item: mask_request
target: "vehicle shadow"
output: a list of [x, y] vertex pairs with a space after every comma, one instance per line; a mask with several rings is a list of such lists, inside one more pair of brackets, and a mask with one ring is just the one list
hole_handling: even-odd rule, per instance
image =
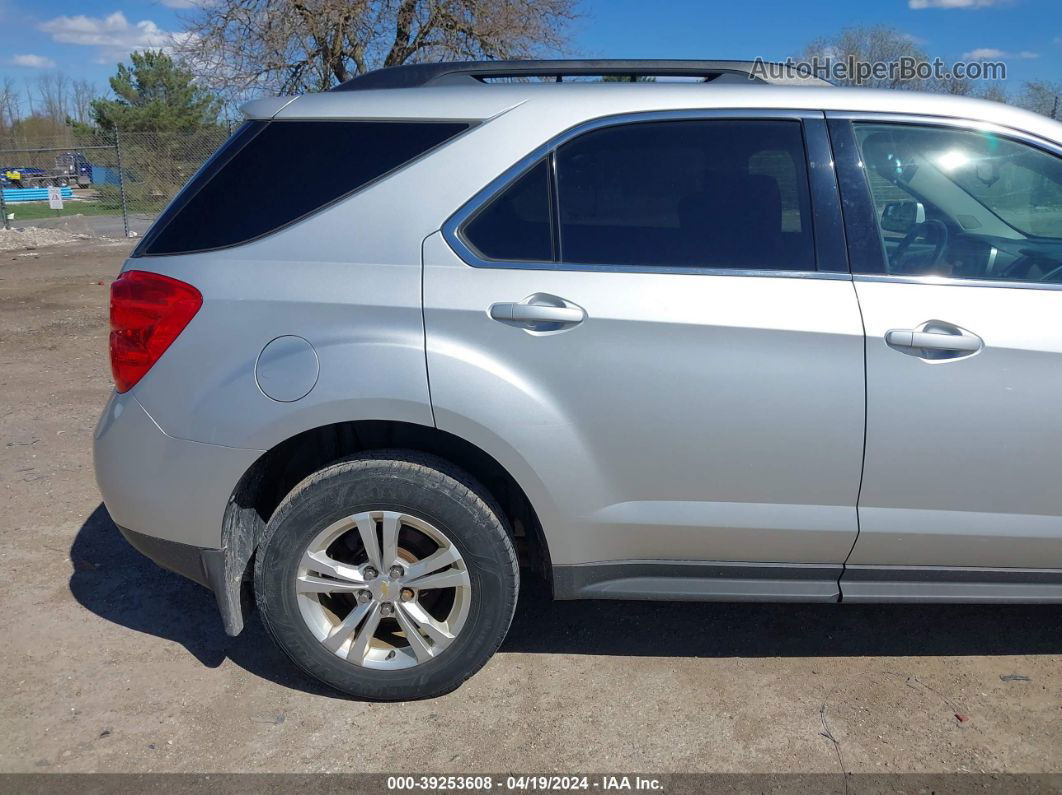
[[635, 656], [729, 657], [954, 656], [975, 655], [1057, 654], [1062, 651], [1062, 612], [1058, 605], [798, 604], [619, 601], [604, 600], [569, 602], [552, 601], [547, 588], [537, 583], [521, 592], [521, 601], [502, 652], [596, 654]]
[[72, 595], [81, 605], [102, 618], [128, 628], [180, 644], [205, 667], [216, 668], [227, 658], [252, 673], [282, 685], [321, 695], [336, 696], [335, 692], [305, 675], [276, 647], [257, 618], [252, 616], [240, 636], [233, 638], [226, 635], [222, 627], [214, 597], [211, 592], [181, 576], [163, 569], [131, 547], [120, 534], [104, 506], [100, 504], [84, 522], [75, 538], [70, 551], [73, 570], [69, 585]]
[[[1062, 654], [1062, 612], [1057, 605], [834, 605], [609, 601], [553, 602], [544, 582], [526, 576], [517, 612], [501, 652], [698, 657], [935, 656], [1037, 654]], [[158, 566], [127, 545], [102, 504], [82, 525], [69, 552], [74, 565], [69, 589], [80, 604], [108, 621], [181, 644], [205, 666], [217, 667], [227, 658], [250, 672], [282, 685], [330, 697], [338, 694], [304, 675], [277, 649], [254, 616], [240, 636], [232, 639], [224, 634], [211, 592]]]

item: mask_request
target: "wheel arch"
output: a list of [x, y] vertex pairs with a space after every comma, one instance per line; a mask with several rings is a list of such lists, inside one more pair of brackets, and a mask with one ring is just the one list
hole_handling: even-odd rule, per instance
[[398, 421], [360, 420], [328, 424], [303, 431], [281, 442], [262, 454], [240, 479], [226, 505], [221, 536], [224, 558], [223, 586], [216, 595], [226, 632], [231, 635], [239, 634], [254, 603], [252, 577], [254, 555], [266, 525], [279, 503], [303, 478], [351, 454], [376, 449], [404, 449], [438, 456], [459, 467], [479, 482], [502, 508], [513, 532], [521, 562], [552, 581], [552, 566], [548, 546], [538, 514], [524, 490], [513, 476], [493, 456], [461, 437], [433, 427]]

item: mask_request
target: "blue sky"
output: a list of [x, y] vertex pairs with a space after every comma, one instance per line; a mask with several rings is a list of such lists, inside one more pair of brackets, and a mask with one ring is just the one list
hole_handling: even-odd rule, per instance
[[[1062, 80], [1062, 0], [819, 0], [812, 2], [765, 0], [741, 3], [725, 0], [583, 0], [584, 18], [577, 23], [573, 40], [574, 54], [592, 57], [753, 58], [758, 56], [780, 59], [800, 51], [806, 42], [852, 24], [887, 24], [913, 37], [925, 51], [951, 61], [975, 52], [1007, 61], [1011, 87], [1027, 79]], [[102, 91], [117, 62], [131, 49], [159, 45], [181, 28], [179, 15], [190, 0], [0, 0], [0, 27], [5, 33], [0, 54], [0, 76], [13, 76], [21, 83], [44, 71], [58, 69], [73, 77], [93, 80]]]

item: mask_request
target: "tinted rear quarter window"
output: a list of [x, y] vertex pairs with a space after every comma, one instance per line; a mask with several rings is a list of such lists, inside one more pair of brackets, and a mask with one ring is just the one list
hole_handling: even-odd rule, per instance
[[157, 222], [134, 255], [178, 254], [222, 248], [254, 240], [300, 219], [378, 179], [468, 128], [468, 124], [455, 122], [286, 121], [250, 122], [240, 129], [191, 182]]

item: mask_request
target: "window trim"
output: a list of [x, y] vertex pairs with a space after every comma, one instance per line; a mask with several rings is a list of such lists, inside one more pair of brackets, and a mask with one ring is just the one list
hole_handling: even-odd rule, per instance
[[[256, 242], [283, 231], [364, 191], [414, 165], [441, 148], [468, 134], [483, 122], [479, 119], [417, 118], [372, 118], [350, 117], [331, 118], [309, 117], [292, 118], [246, 119], [218, 150], [223, 156], [217, 163], [213, 155], [203, 163], [162, 210], [130, 255], [131, 258], [184, 256], [223, 251]], [[467, 125], [463, 129], [386, 172], [327, 202], [291, 220], [245, 240], [218, 246], [174, 252], [151, 252], [147, 250], [177, 216], [214, 178], [226, 166], [272, 124], [297, 124], [305, 122], [362, 123], [461, 124]], [[228, 152], [221, 152], [231, 139], [249, 125], [258, 125], [258, 129], [237, 147]], [[211, 166], [216, 166], [211, 174], [191, 191], [185, 189]]]
[[924, 276], [881, 274], [874, 273], [856, 273], [852, 275], [854, 281], [865, 282], [916, 284], [926, 286], [951, 287], [978, 287], [1049, 290], [1057, 291], [1062, 289], [1062, 284], [999, 280], [979, 279], [968, 279], [938, 276]]
[[[634, 273], [690, 274], [851, 280], [844, 237], [837, 181], [823, 112], [811, 110], [733, 109], [702, 109], [635, 112], [606, 116], [584, 121], [560, 133], [534, 149], [486, 185], [444, 222], [441, 229], [444, 238], [465, 264], [477, 268], [500, 269]], [[486, 259], [479, 255], [463, 235], [464, 226], [481, 209], [547, 156], [552, 166], [554, 187], [556, 183], [556, 150], [564, 144], [588, 132], [600, 129], [649, 122], [689, 120], [797, 121], [801, 123], [810, 201], [810, 217], [817, 270], [791, 270], [670, 266], [666, 267]]]
[[[1052, 290], [1062, 290], [1062, 284], [1048, 284], [1010, 280], [971, 279], [942, 276], [899, 275], [885, 273], [885, 254], [878, 227], [877, 213], [855, 134], [853, 122], [863, 122], [951, 128], [969, 132], [986, 132], [1039, 149], [1057, 157], [1062, 157], [1062, 144], [1022, 130], [977, 119], [874, 111], [827, 111], [825, 115], [836, 157], [836, 165], [845, 211], [844, 221], [849, 243], [849, 258], [852, 265], [852, 277], [855, 281], [943, 286]], [[874, 232], [873, 252], [858, 224], [867, 224], [868, 217]]]

